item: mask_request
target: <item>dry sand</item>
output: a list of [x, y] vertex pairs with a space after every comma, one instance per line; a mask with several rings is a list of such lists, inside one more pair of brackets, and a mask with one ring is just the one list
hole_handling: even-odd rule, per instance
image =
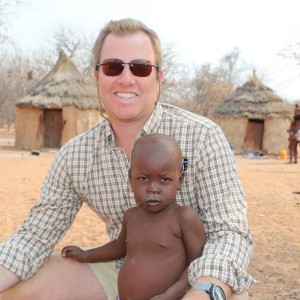
[[[259, 282], [250, 292], [250, 299], [260, 300], [271, 299], [300, 299], [300, 236], [299, 232], [300, 220], [300, 194], [294, 194], [295, 191], [300, 191], [300, 165], [293, 165], [287, 164], [287, 160], [282, 160], [277, 157], [246, 158], [238, 155], [236, 157], [239, 172], [247, 198], [249, 223], [255, 242], [255, 251], [248, 270]], [[40, 186], [46, 174], [48, 168], [55, 155], [55, 151], [51, 152], [41, 152], [39, 156], [34, 156], [29, 152], [14, 149], [12, 142], [1, 142], [0, 147], [0, 218], [1, 222], [0, 241], [2, 241], [18, 228], [31, 207], [38, 198]], [[58, 249], [67, 244], [78, 244], [82, 246], [97, 246], [108, 241], [103, 223], [84, 205], [71, 228], [57, 248]]]

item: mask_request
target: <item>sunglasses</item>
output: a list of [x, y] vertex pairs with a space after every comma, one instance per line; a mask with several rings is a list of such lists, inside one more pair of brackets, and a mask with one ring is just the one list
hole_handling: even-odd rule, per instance
[[131, 71], [133, 75], [140, 77], [146, 77], [150, 75], [153, 67], [156, 68], [157, 72], [159, 72], [159, 67], [160, 66], [151, 64], [151, 62], [147, 60], [141, 59], [139, 59], [133, 60], [128, 63], [126, 63], [119, 59], [106, 59], [100, 64], [96, 64], [95, 70], [98, 71], [101, 65], [103, 73], [107, 76], [117, 76], [121, 74], [124, 69], [126, 64], [128, 64]]

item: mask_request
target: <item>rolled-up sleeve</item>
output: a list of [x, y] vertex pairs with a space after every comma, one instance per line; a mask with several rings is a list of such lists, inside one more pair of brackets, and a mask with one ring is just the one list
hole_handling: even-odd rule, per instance
[[199, 186], [199, 195], [198, 208], [201, 217], [205, 225], [207, 236], [207, 241], [202, 256], [190, 264], [189, 271], [189, 279], [192, 284], [197, 278], [205, 276], [214, 277], [224, 282], [232, 287], [235, 293], [242, 293], [248, 290], [256, 281], [246, 271], [253, 249], [253, 241], [248, 227], [247, 216], [247, 207], [245, 197], [237, 171], [235, 160], [231, 150], [221, 130], [217, 126], [213, 129], [209, 130], [198, 149], [202, 150], [193, 156], [196, 157], [197, 167], [196, 186]]
[[72, 183], [68, 174], [68, 169], [66, 165], [66, 159], [64, 159], [65, 152], [63, 148], [54, 160], [42, 186], [39, 200], [36, 204], [30, 211], [27, 217], [18, 231], [0, 245], [0, 264], [13, 272], [23, 280], [27, 279], [34, 275], [41, 267], [45, 262], [53, 251], [55, 246], [61, 239], [73, 222], [75, 217], [81, 206], [82, 202], [72, 187]]

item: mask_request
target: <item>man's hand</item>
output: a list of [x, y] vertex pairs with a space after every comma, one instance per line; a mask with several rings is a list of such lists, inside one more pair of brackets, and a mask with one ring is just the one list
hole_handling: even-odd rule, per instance
[[19, 277], [9, 270], [2, 266], [0, 266], [0, 293], [11, 287], [21, 280], [19, 278]]

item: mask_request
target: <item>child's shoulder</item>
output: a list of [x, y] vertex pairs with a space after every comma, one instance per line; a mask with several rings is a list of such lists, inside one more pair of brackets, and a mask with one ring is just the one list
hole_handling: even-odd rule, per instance
[[141, 209], [142, 208], [138, 206], [136, 207], [132, 207], [126, 210], [124, 214], [124, 218], [127, 217], [132, 216], [138, 213]]
[[181, 215], [182, 217], [187, 218], [195, 218], [195, 217], [199, 218], [199, 216], [197, 212], [193, 208], [186, 206], [182, 206], [178, 205], [177, 209], [177, 213]]
[[178, 212], [177, 216], [179, 221], [181, 225], [183, 230], [189, 228], [194, 228], [199, 227], [200, 229], [203, 225], [203, 222], [200, 216], [195, 209], [185, 206], [179, 206]]

